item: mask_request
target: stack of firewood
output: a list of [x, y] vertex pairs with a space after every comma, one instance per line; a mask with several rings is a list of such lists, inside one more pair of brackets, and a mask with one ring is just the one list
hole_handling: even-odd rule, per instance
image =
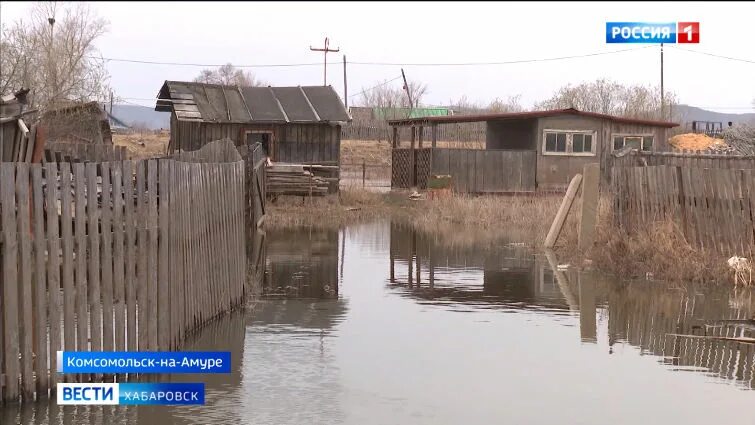
[[277, 164], [266, 167], [266, 186], [268, 195], [278, 195], [321, 196], [328, 193], [331, 179], [317, 175], [319, 170], [312, 169], [317, 166], [311, 166], [296, 164]]

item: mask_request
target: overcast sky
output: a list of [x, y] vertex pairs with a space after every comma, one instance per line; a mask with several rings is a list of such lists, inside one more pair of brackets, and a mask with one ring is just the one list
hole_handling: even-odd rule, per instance
[[[660, 55], [659, 46], [605, 43], [605, 21], [675, 22], [700, 21], [701, 42], [697, 45], [669, 45], [665, 50], [665, 87], [678, 95], [681, 102], [723, 112], [753, 112], [752, 102], [755, 97], [755, 3], [672, 3], [543, 3], [439, 2], [395, 3], [177, 2], [168, 3], [106, 2], [91, 4], [110, 23], [108, 32], [96, 43], [103, 57], [166, 62], [213, 64], [231, 62], [237, 65], [315, 63], [311, 66], [252, 69], [256, 75], [274, 85], [316, 85], [322, 83], [322, 53], [310, 52], [309, 45], [320, 47], [328, 35], [331, 48], [339, 47], [341, 52], [328, 54], [328, 81], [343, 97], [343, 53], [353, 62], [434, 63], [491, 62], [561, 57], [645, 47], [632, 51], [575, 59], [516, 64], [477, 66], [404, 66], [408, 78], [425, 82], [429, 90], [425, 103], [442, 104], [466, 94], [471, 101], [486, 101], [520, 94], [525, 107], [550, 96], [559, 86], [606, 77], [622, 83], [660, 84]], [[202, 67], [139, 64], [110, 61], [108, 65], [115, 93], [134, 103], [154, 106], [153, 99], [164, 80], [191, 80]], [[349, 64], [347, 71], [350, 96], [383, 80], [400, 76], [401, 65], [385, 66]], [[5, 25], [25, 16], [31, 4], [23, 2], [2, 2], [0, 21]], [[743, 62], [678, 50], [678, 47], [751, 61]]]

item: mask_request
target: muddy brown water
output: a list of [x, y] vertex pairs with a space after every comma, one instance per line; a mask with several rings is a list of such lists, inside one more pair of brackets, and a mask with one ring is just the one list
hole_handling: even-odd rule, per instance
[[230, 350], [234, 355], [231, 375], [161, 376], [160, 381], [206, 382], [206, 406], [170, 406], [60, 407], [51, 402], [0, 408], [1, 424], [400, 424], [514, 423], [519, 424], [755, 424], [755, 347], [737, 343], [676, 337], [668, 334], [755, 336], [755, 329], [731, 326], [705, 327], [714, 320], [751, 318], [755, 310], [755, 291], [718, 287], [640, 282], [629, 283], [596, 274], [553, 271], [545, 257], [502, 242], [491, 248], [450, 242], [440, 235], [422, 234], [385, 221], [328, 231], [306, 229], [269, 232], [264, 243], [265, 275], [258, 289], [260, 300], [250, 310], [230, 315], [204, 328], [185, 349]]

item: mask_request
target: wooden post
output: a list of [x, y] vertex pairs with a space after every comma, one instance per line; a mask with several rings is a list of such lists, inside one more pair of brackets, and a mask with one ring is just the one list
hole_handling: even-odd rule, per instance
[[686, 239], [689, 240], [690, 236], [688, 229], [688, 221], [686, 203], [686, 199], [683, 182], [682, 173], [682, 169], [680, 166], [674, 167], [676, 180], [676, 184], [678, 192], [678, 202], [682, 226], [681, 227], [683, 232]]
[[579, 288], [580, 325], [580, 334], [582, 342], [590, 342], [597, 343], [596, 334], [596, 303], [594, 277], [593, 275], [580, 273], [578, 276]]
[[424, 128], [423, 126], [419, 126], [418, 133], [418, 147], [421, 149], [423, 146], [423, 132]]
[[362, 178], [363, 188], [365, 187], [366, 173], [366, 167], [365, 160], [363, 157], [362, 166]]
[[545, 248], [552, 248], [555, 244], [561, 232], [564, 223], [573, 203], [576, 194], [582, 180], [582, 174], [577, 174], [572, 179], [549, 231], [544, 244]]
[[437, 124], [432, 124], [431, 131], [431, 139], [432, 137], [431, 143], [431, 147], [435, 148], [437, 143]]
[[398, 133], [398, 128], [395, 126], [393, 126], [392, 129], [392, 146], [393, 148], [397, 148], [399, 146]]
[[583, 171], [582, 200], [580, 219], [580, 225], [578, 237], [578, 248], [583, 251], [590, 248], [594, 240], [599, 197], [600, 166], [598, 163], [585, 164]]
[[416, 148], [415, 144], [416, 142], [416, 127], [412, 126], [411, 129], [411, 138], [410, 161], [410, 171], [411, 175], [410, 182], [411, 186], [416, 186], [417, 182], [416, 152], [415, 150]]
[[18, 288], [19, 284], [18, 275], [18, 247], [15, 205], [15, 163], [0, 163], [0, 195], [3, 199], [2, 220], [2, 229], [4, 240], [3, 247], [3, 297], [0, 301], [5, 331], [1, 337], [5, 340], [1, 347], [5, 350], [3, 356], [5, 364], [5, 387], [3, 393], [5, 400], [13, 401], [17, 400], [19, 392], [18, 378], [20, 374], [18, 357], [20, 353], [18, 303]]

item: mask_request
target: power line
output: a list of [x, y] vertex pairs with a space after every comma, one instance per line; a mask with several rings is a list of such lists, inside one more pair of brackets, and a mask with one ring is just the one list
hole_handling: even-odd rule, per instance
[[375, 62], [348, 62], [349, 64], [360, 65], [393, 66], [474, 66], [497, 65], [517, 64], [522, 63], [541, 62], [583, 58], [632, 51], [640, 50], [648, 48], [652, 46], [641, 46], [643, 47], [638, 47], [606, 52], [599, 52], [580, 55], [576, 55], [535, 59], [529, 59], [495, 62], [476, 62], [454, 63], [397, 63]]
[[[509, 61], [487, 62], [440, 63], [410, 63], [388, 62], [371, 62], [347, 61], [347, 64], [356, 65], [383, 66], [475, 66], [498, 65], [553, 61], [591, 57], [646, 49], [652, 46], [644, 46], [606, 52], [598, 52], [585, 54], [547, 58], [515, 60]], [[155, 65], [209, 67], [219, 67], [227, 64], [180, 63], [182, 62], [165, 62], [145, 60], [89, 56], [91, 58], [115, 62], [122, 62]], [[318, 63], [291, 63], [289, 64], [264, 64], [242, 65], [233, 65], [238, 68], [290, 67], [313, 66], [321, 65]]]
[[[204, 67], [220, 67], [228, 64], [211, 64], [189, 63], [169, 62], [165, 62], [142, 60], [118, 58], [101, 57], [93, 56], [89, 56], [89, 58], [100, 59], [107, 61], [133, 63], [155, 65], [185, 66]], [[290, 67], [311, 66], [322, 65], [318, 63], [294, 63], [292, 64], [266, 64], [244, 65], [232, 65], [237, 68], [256, 68], [279, 67]]]
[[755, 64], [755, 60], [744, 59], [715, 54], [701, 51], [688, 49], [680, 47], [673, 45], [666, 45], [669, 47], [679, 50], [694, 53], [705, 55], [718, 58], [747, 63]]
[[375, 89], [402, 78], [402, 76], [398, 76], [398, 77], [392, 79], [384, 82], [377, 85], [361, 91], [355, 94], [349, 96], [349, 98], [351, 98], [362, 94], [372, 90]]

